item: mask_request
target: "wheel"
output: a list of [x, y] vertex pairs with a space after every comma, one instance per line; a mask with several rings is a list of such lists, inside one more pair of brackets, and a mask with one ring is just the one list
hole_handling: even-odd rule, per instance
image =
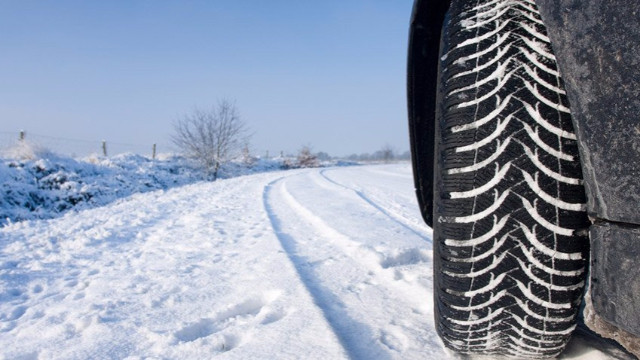
[[520, 358], [539, 358], [556, 356], [564, 349], [574, 328], [585, 282], [588, 248], [586, 203], [576, 137], [573, 130], [569, 106], [548, 37], [533, 0], [453, 0], [445, 20], [442, 37], [435, 135], [434, 195], [435, 311], [438, 331], [446, 346], [460, 353], [513, 356]]

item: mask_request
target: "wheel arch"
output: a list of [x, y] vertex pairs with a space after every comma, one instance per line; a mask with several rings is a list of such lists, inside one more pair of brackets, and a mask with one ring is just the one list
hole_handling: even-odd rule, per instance
[[433, 176], [434, 154], [434, 140], [436, 100], [438, 77], [439, 52], [442, 27], [448, 9], [450, 4], [450, 0], [415, 0], [410, 24], [407, 71], [407, 90], [410, 139], [415, 188], [422, 216], [428, 226], [433, 227]]
[[634, 299], [640, 290], [640, 279], [637, 275], [640, 250], [640, 213], [636, 210], [640, 202], [640, 145], [640, 116], [640, 72], [637, 67], [640, 61], [640, 2], [625, 0], [587, 0], [578, 2], [569, 0], [535, 0], [550, 37], [571, 107], [572, 118], [580, 150], [585, 188], [588, 200], [587, 210], [595, 222], [590, 229], [591, 248], [590, 285], [586, 299], [585, 323], [602, 336], [614, 338], [631, 352], [640, 357], [640, 316]]

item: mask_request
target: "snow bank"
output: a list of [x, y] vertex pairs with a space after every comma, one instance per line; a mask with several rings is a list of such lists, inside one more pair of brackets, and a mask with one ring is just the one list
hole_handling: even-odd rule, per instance
[[[205, 180], [203, 174], [195, 162], [180, 156], [164, 155], [155, 160], [142, 156], [129, 153], [110, 157], [93, 156], [77, 159], [61, 156], [23, 141], [16, 146], [5, 151], [0, 161], [0, 180], [2, 184], [0, 202], [0, 227], [12, 222], [34, 219], [48, 219], [56, 217], [70, 210], [80, 210], [108, 204], [118, 199], [137, 193], [142, 193], [155, 190], [164, 190]], [[248, 162], [230, 162], [223, 165], [219, 172], [219, 178], [228, 178], [255, 173], [277, 170], [283, 168], [286, 160], [278, 158], [269, 160], [255, 158]]]
[[126, 154], [110, 158], [91, 157], [79, 160], [47, 154], [49, 156], [30, 159], [2, 159], [0, 165], [0, 180], [2, 184], [2, 196], [0, 200], [0, 225], [22, 220], [52, 218], [72, 209], [79, 210], [107, 204], [117, 199], [136, 193], [169, 188], [192, 183], [201, 179], [200, 172], [191, 164], [183, 158], [172, 158], [154, 161], [138, 155]]

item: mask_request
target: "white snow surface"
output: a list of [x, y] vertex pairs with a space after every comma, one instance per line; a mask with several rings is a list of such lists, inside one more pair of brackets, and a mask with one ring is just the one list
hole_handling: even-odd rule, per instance
[[[445, 351], [435, 331], [433, 319], [432, 234], [419, 215], [409, 163], [387, 165], [277, 171], [189, 185], [127, 196], [102, 207], [66, 213], [56, 219], [15, 222], [0, 229], [0, 357], [8, 359], [445, 359], [456, 357]], [[609, 355], [594, 348], [587, 340], [576, 337], [563, 359], [610, 359]]]

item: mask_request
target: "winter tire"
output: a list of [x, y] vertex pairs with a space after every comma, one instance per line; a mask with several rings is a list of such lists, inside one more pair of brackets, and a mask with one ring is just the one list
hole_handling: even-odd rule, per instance
[[555, 357], [564, 349], [574, 328], [585, 282], [588, 249], [586, 203], [576, 139], [573, 130], [569, 106], [548, 37], [534, 0], [453, 0], [445, 20], [442, 36], [435, 132], [434, 191], [435, 312], [438, 331], [447, 347], [464, 354], [506, 355], [521, 358]]

